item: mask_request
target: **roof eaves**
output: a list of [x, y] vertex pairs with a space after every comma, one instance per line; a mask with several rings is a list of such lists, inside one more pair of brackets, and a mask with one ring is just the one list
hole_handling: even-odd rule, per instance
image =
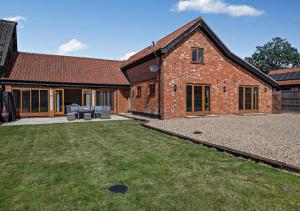
[[177, 44], [184, 39], [191, 33], [196, 29], [202, 25], [202, 19], [199, 19], [198, 21], [184, 32], [181, 34], [176, 38], [167, 44], [163, 47], [162, 48], [162, 53], [168, 53], [170, 50], [171, 49]]
[[161, 48], [160, 48], [153, 50], [153, 52], [152, 53], [148, 54], [141, 58], [128, 64], [122, 66], [121, 69], [122, 71], [126, 71], [126, 70], [130, 69], [130, 68], [145, 62], [151, 59], [157, 57], [155, 56], [160, 56], [161, 52]]
[[255, 67], [239, 57], [230, 51], [229, 49], [213, 31], [205, 22], [206, 21], [202, 20], [203, 23], [202, 26], [205, 32], [209, 35], [212, 40], [229, 59], [236, 63], [261, 79], [274, 87], [277, 87], [279, 84], [273, 79]]

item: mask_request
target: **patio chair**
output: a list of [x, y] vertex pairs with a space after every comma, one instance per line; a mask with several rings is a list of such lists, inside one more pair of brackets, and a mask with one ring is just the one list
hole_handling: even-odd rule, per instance
[[79, 106], [76, 104], [71, 104], [73, 105], [68, 105], [66, 106], [67, 114], [67, 120], [69, 121], [73, 121], [77, 119], [75, 118], [79, 118]]
[[111, 108], [110, 106], [95, 106], [95, 110], [94, 113], [95, 111], [94, 115], [95, 113], [95, 118], [107, 119], [111, 119], [111, 114], [110, 116]]
[[94, 106], [94, 118], [101, 118], [102, 106]]

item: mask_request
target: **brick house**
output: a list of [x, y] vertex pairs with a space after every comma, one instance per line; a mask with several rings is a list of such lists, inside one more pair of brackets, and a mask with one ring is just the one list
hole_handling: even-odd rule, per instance
[[84, 105], [100, 105], [105, 104], [112, 105], [114, 113], [118, 113], [130, 111], [141, 114], [155, 116], [164, 119], [177, 118], [192, 115], [223, 114], [237, 114], [245, 112], [257, 112], [272, 113], [272, 89], [277, 86], [277, 82], [232, 53], [228, 49], [200, 17], [194, 20], [148, 47], [134, 55], [126, 61], [117, 61], [60, 56], [36, 54], [13, 52], [12, 65], [5, 71], [1, 78], [1, 84], [5, 90], [13, 93], [20, 116], [52, 116], [64, 114], [64, 106], [68, 103], [76, 103]]
[[[194, 20], [172, 33], [158, 41], [155, 45], [147, 47], [126, 61], [122, 68], [131, 84], [131, 111], [133, 112], [159, 116], [162, 119], [166, 119], [182, 117], [189, 115], [222, 114], [238, 114], [244, 112], [257, 112], [272, 113], [272, 88], [278, 86], [275, 81], [263, 73], [235, 55], [229, 50], [209, 27], [201, 17]], [[156, 73], [149, 72], [149, 65], [158, 64], [160, 71]]]

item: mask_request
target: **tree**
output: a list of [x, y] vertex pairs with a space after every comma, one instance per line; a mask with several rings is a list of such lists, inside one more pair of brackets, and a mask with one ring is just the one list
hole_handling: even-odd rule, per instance
[[274, 38], [269, 42], [262, 46], [260, 46], [256, 47], [256, 50], [254, 54], [253, 53], [251, 57], [246, 57], [245, 60], [262, 71], [267, 74], [272, 70], [277, 69], [281, 69], [291, 67], [295, 67], [300, 66], [300, 55], [297, 49], [291, 46], [291, 44], [285, 39], [279, 38], [281, 37], [277, 37], [275, 38]]

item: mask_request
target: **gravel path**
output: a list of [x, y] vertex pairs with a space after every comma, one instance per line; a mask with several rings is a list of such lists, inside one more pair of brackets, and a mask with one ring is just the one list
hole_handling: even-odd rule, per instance
[[[155, 120], [148, 123], [149, 125], [177, 133], [204, 141], [251, 153], [275, 160], [281, 161], [295, 166], [300, 167], [300, 114], [271, 114], [269, 115], [245, 116], [234, 115], [215, 117], [185, 118], [159, 121]], [[199, 131], [204, 133], [197, 135], [192, 132]]]

